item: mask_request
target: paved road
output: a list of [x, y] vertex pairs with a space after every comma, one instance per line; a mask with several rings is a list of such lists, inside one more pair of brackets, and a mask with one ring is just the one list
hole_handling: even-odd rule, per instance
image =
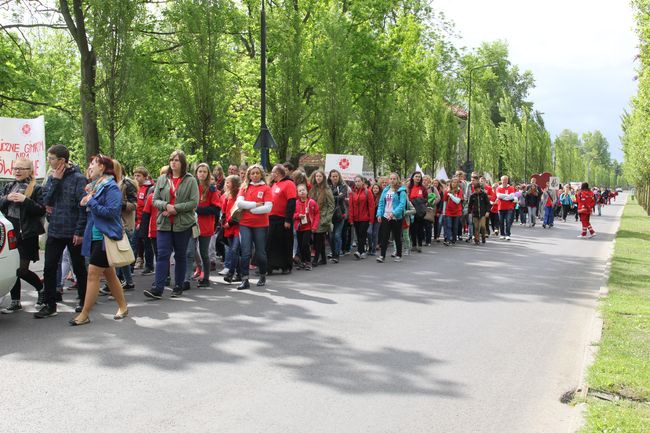
[[[511, 243], [490, 240], [486, 246], [434, 246], [400, 263], [356, 262], [347, 256], [340, 264], [287, 276], [272, 276], [266, 289], [238, 292], [216, 282], [210, 290], [193, 290], [180, 300], [146, 301], [139, 290], [128, 295], [131, 317], [121, 323], [111, 320], [116, 304], [103, 298], [94, 310], [91, 325], [75, 328], [66, 326], [74, 305], [73, 292], [66, 293], [66, 304], [55, 319], [34, 320], [26, 313], [0, 317], [0, 365], [2, 369], [2, 431], [11, 432], [228, 432], [432, 432], [565, 433], [576, 410], [558, 402], [561, 394], [577, 385], [604, 269], [622, 204], [615, 204], [593, 219], [600, 236], [591, 240], [577, 240], [578, 222], [559, 223], [551, 230], [515, 227]], [[27, 311], [34, 311], [32, 292], [26, 295]], [[135, 281], [141, 288], [149, 286], [150, 276]]]

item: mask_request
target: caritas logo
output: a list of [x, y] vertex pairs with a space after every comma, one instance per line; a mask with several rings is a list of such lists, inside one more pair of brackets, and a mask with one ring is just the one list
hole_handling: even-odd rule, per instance
[[24, 135], [29, 135], [29, 134], [31, 131], [31, 126], [27, 123], [26, 123], [22, 126], [21, 131], [22, 131]]
[[341, 158], [338, 163], [339, 167], [343, 170], [346, 170], [350, 165], [350, 161], [346, 158]]

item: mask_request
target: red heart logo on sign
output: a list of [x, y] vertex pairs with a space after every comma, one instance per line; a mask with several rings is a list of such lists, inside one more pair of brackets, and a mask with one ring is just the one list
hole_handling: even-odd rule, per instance
[[339, 162], [339, 165], [342, 170], [346, 170], [350, 165], [350, 161], [346, 158], [342, 158]]
[[536, 179], [536, 183], [540, 188], [545, 189], [549, 183], [551, 175], [551, 173], [545, 172], [540, 174], [535, 174], [531, 176], [531, 179]]
[[27, 123], [23, 125], [21, 129], [23, 133], [23, 134], [28, 135], [31, 131], [31, 126]]

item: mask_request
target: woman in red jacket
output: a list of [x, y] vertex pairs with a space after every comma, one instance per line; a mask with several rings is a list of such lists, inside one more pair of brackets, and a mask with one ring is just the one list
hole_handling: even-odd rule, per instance
[[294, 215], [294, 224], [297, 234], [298, 248], [300, 260], [297, 269], [303, 269], [309, 271], [312, 269], [311, 258], [311, 244], [312, 234], [317, 231], [320, 220], [320, 211], [318, 205], [314, 199], [308, 197], [307, 185], [301, 183], [297, 188], [298, 199], [296, 202], [296, 207]]
[[[232, 210], [240, 190], [241, 180], [238, 175], [230, 175], [225, 179], [224, 188], [224, 193], [221, 198], [222, 218], [222, 231], [225, 242], [228, 246], [226, 253], [225, 261], [227, 272], [223, 280], [229, 284], [235, 281], [241, 281], [241, 276], [239, 271], [240, 249], [240, 239], [239, 220], [233, 221], [232, 214]], [[235, 278], [235, 273], [237, 273], [238, 278]]]
[[357, 241], [357, 251], [353, 254], [358, 259], [362, 259], [366, 258], [366, 254], [367, 236], [370, 222], [374, 220], [375, 210], [375, 201], [373, 193], [366, 187], [365, 179], [361, 176], [356, 176], [354, 181], [355, 185], [349, 197], [349, 223], [354, 227]]
[[423, 185], [423, 175], [419, 172], [414, 172], [411, 177], [408, 186], [408, 198], [416, 209], [415, 214], [412, 222], [409, 228], [409, 234], [411, 242], [411, 250], [414, 251], [422, 252], [422, 246], [424, 242], [425, 234], [425, 222], [424, 217], [426, 212], [428, 197], [428, 191]]
[[588, 183], [584, 182], [581, 186], [581, 190], [576, 194], [576, 198], [578, 210], [578, 214], [582, 225], [582, 229], [581, 233], [578, 237], [583, 239], [586, 238], [587, 229], [590, 233], [590, 238], [596, 236], [596, 233], [590, 223], [590, 216], [595, 205], [594, 194], [590, 189]]
[[[211, 238], [215, 232], [215, 223], [220, 213], [221, 204], [220, 201], [220, 195], [215, 185], [210, 183], [210, 169], [207, 163], [200, 163], [195, 170], [195, 177], [197, 181], [199, 189], [199, 202], [196, 210], [197, 216], [197, 222], [200, 234], [198, 238], [190, 238], [187, 251], [187, 264], [194, 263], [194, 259], [198, 243], [200, 259], [201, 261], [202, 276], [197, 285], [199, 287], [209, 287], [210, 262], [209, 257], [209, 246]], [[192, 267], [188, 265], [185, 280], [183, 284], [183, 290], [190, 290], [190, 279], [192, 275]]]
[[445, 236], [444, 245], [448, 246], [451, 244], [455, 244], [463, 208], [463, 191], [457, 177], [453, 177], [444, 193], [443, 200], [445, 203], [445, 209], [444, 213], [446, 222], [445, 227]]

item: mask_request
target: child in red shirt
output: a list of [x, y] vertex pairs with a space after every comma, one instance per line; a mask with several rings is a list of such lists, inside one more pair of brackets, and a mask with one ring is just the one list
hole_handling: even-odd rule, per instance
[[320, 221], [320, 211], [316, 201], [307, 197], [307, 188], [304, 184], [300, 184], [297, 189], [298, 199], [296, 203], [296, 209], [294, 215], [294, 225], [297, 232], [298, 248], [301, 262], [296, 269], [311, 270], [311, 238], [312, 232], [316, 232]]

